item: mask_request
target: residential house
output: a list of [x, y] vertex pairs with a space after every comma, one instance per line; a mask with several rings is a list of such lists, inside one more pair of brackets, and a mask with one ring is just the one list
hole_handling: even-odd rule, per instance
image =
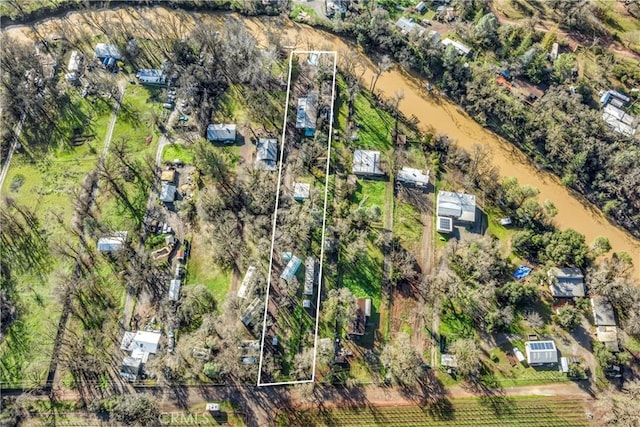
[[169, 300], [172, 301], [178, 301], [180, 296], [181, 280], [177, 279], [174, 279], [170, 281], [169, 294]]
[[304, 130], [304, 136], [313, 136], [316, 130], [317, 110], [317, 95], [313, 90], [304, 97], [300, 97], [298, 100], [296, 120], [296, 129], [300, 129]]
[[288, 282], [294, 277], [302, 263], [301, 259], [295, 256], [291, 256], [285, 268], [281, 274], [280, 278]]
[[149, 84], [162, 85], [166, 84], [166, 76], [163, 70], [159, 69], [141, 69], [137, 72], [136, 77], [141, 84]]
[[246, 272], [242, 282], [237, 292], [237, 297], [242, 299], [246, 299], [250, 295], [253, 290], [253, 287], [255, 283], [254, 278], [257, 272], [257, 268], [254, 266], [249, 266]]
[[235, 143], [236, 139], [236, 132], [237, 128], [236, 124], [209, 124], [207, 128], [207, 140], [214, 142], [221, 142], [231, 144]]
[[313, 295], [316, 281], [316, 277], [317, 273], [316, 269], [317, 263], [316, 259], [313, 257], [307, 257], [305, 261], [305, 277], [303, 294], [308, 296]]
[[82, 63], [83, 59], [83, 55], [74, 49], [71, 53], [69, 61], [67, 68], [67, 73], [65, 77], [67, 81], [74, 82], [78, 81], [80, 73]]
[[381, 155], [379, 151], [365, 150], [355, 150], [354, 155], [352, 169], [352, 173], [356, 175], [367, 176], [381, 176], [385, 174], [380, 167], [381, 159]]
[[584, 277], [581, 270], [578, 268], [561, 268], [553, 267], [548, 272], [551, 293], [554, 298], [559, 299], [568, 299], [572, 300], [576, 298], [585, 296], [585, 288]]
[[558, 351], [554, 341], [550, 340], [546, 341], [525, 341], [525, 351], [527, 359], [527, 363], [531, 366], [551, 365], [558, 364]]
[[412, 186], [420, 188], [427, 188], [429, 181], [429, 170], [426, 170], [423, 174], [422, 170], [408, 167], [404, 167], [397, 173], [396, 177], [396, 181], [407, 186]]
[[164, 203], [174, 203], [176, 196], [176, 186], [167, 182], [162, 181], [161, 185], [161, 189], [159, 199]]
[[310, 194], [310, 189], [311, 187], [309, 183], [295, 183], [294, 186], [293, 198], [297, 201], [303, 201], [309, 198]]
[[[138, 349], [138, 354], [143, 353], [152, 354], [156, 354], [158, 350], [161, 333], [153, 331], [138, 331], [136, 332], [125, 332], [121, 345], [121, 349], [132, 352]], [[132, 358], [136, 356], [132, 354]], [[146, 361], [143, 358], [143, 363]]]
[[366, 321], [370, 318], [371, 314], [371, 299], [358, 298], [356, 301], [356, 315], [354, 321], [348, 328], [348, 334], [355, 336], [363, 336], [366, 331]]
[[261, 138], [258, 140], [256, 157], [254, 165], [256, 169], [271, 171], [275, 171], [277, 168], [277, 155], [278, 157], [277, 148], [277, 139], [271, 138]]
[[476, 200], [475, 195], [471, 195], [462, 193], [443, 191], [439, 191], [437, 198], [437, 207], [436, 212], [437, 218], [436, 231], [443, 233], [452, 233], [454, 221], [473, 224], [476, 218]]
[[617, 326], [617, 323], [613, 307], [608, 299], [604, 297], [599, 296], [595, 296], [590, 299], [594, 321], [596, 327], [603, 326]]
[[465, 56], [469, 54], [471, 50], [471, 48], [467, 46], [460, 42], [448, 38], [444, 38], [441, 42], [445, 47], [450, 45], [454, 47], [455, 49], [460, 55]]
[[626, 113], [623, 108], [631, 101], [629, 97], [614, 90], [609, 90], [601, 94], [600, 103], [602, 108], [602, 115], [603, 119], [612, 130], [618, 133], [628, 136], [633, 137], [636, 133], [640, 120], [636, 117]]
[[423, 14], [427, 12], [428, 8], [424, 1], [420, 1], [415, 7], [416, 12]]
[[101, 60], [111, 58], [117, 61], [123, 59], [117, 46], [113, 44], [105, 43], [98, 43], [95, 47], [94, 51], [97, 58]]
[[247, 327], [251, 325], [255, 319], [255, 318], [258, 313], [260, 308], [261, 302], [259, 297], [255, 297], [244, 312], [242, 312], [241, 320], [243, 324]]
[[412, 18], [400, 17], [396, 22], [396, 26], [404, 35], [415, 34], [419, 37], [422, 37], [425, 33], [427, 29], [414, 22]]
[[120, 372], [120, 376], [130, 382], [136, 382], [141, 372], [142, 360], [128, 356], [123, 359]]
[[97, 243], [97, 248], [99, 252], [114, 252], [123, 249], [128, 233], [125, 231], [118, 231], [106, 236], [100, 238]]

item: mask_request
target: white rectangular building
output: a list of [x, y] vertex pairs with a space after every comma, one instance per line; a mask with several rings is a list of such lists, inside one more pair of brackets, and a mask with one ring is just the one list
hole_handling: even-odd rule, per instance
[[549, 340], [547, 341], [529, 341], [525, 342], [525, 350], [528, 364], [531, 366], [548, 365], [558, 364], [558, 352], [554, 341]]

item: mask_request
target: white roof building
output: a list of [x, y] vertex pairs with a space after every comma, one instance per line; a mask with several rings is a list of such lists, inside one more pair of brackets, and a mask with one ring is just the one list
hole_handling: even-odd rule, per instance
[[475, 223], [476, 200], [475, 195], [444, 191], [439, 191], [437, 198], [437, 207], [436, 211], [437, 219], [437, 232], [451, 232], [453, 229], [453, 220], [469, 223]]
[[128, 232], [124, 231], [117, 231], [108, 236], [103, 237], [98, 240], [97, 247], [98, 251], [103, 252], [113, 252], [118, 251], [122, 249], [126, 240]]
[[[132, 352], [132, 357], [140, 355], [143, 353], [156, 354], [158, 349], [161, 332], [145, 331], [138, 331], [136, 332], [125, 332], [121, 345], [121, 349]], [[137, 354], [133, 354], [134, 350]]]
[[177, 301], [179, 300], [181, 284], [181, 280], [177, 279], [174, 279], [170, 281], [169, 294], [169, 299], [172, 301]]
[[441, 43], [446, 46], [452, 45], [460, 55], [465, 56], [469, 54], [471, 50], [471, 48], [457, 41], [447, 38], [441, 40]]
[[82, 65], [83, 56], [78, 51], [74, 50], [71, 53], [68, 65], [67, 70], [70, 73], [78, 73], [80, 69], [81, 63]]
[[416, 169], [407, 167], [403, 167], [397, 174], [396, 177], [397, 181], [406, 185], [412, 185], [418, 187], [426, 187], [429, 182], [429, 172], [427, 169], [425, 174], [420, 169]]
[[602, 115], [604, 122], [614, 131], [621, 134], [632, 137], [635, 135], [638, 125], [638, 118], [627, 113], [620, 108], [610, 103], [603, 108]]
[[558, 364], [558, 352], [554, 342], [550, 340], [548, 341], [529, 341], [525, 342], [525, 350], [528, 364], [532, 366], [551, 364]]
[[309, 183], [295, 183], [294, 186], [294, 192], [293, 196], [296, 201], [302, 201], [308, 199], [310, 196], [310, 189], [311, 187]]
[[314, 288], [316, 280], [316, 262], [315, 258], [311, 257], [307, 257], [305, 261], [305, 278], [303, 294], [306, 295], [313, 295], [314, 291]]
[[380, 165], [381, 156], [379, 151], [365, 150], [355, 150], [353, 162], [352, 171], [355, 175], [364, 175], [375, 176], [384, 175], [384, 172], [381, 170]]
[[136, 75], [140, 83], [147, 84], [162, 84], [166, 83], [166, 77], [162, 69], [140, 69]]
[[119, 50], [116, 45], [107, 43], [98, 43], [95, 48], [95, 53], [96, 57], [101, 59], [109, 57], [118, 60], [120, 60], [122, 57]]
[[251, 293], [254, 282], [253, 279], [258, 269], [254, 266], [250, 266], [247, 271], [239, 288], [237, 292], [237, 297], [242, 299], [246, 299], [249, 294]]
[[209, 141], [230, 143], [234, 143], [236, 139], [236, 134], [237, 128], [236, 124], [209, 124], [207, 128], [207, 138]]

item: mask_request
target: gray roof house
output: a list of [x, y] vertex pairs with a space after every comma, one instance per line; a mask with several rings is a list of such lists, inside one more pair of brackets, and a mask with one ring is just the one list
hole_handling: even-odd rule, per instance
[[585, 288], [584, 277], [581, 270], [578, 268], [563, 268], [553, 267], [548, 272], [551, 293], [554, 298], [568, 298], [585, 297]]
[[525, 341], [525, 350], [528, 364], [531, 366], [557, 364], [558, 362], [558, 352], [554, 341], [548, 340], [550, 341]]
[[353, 174], [357, 175], [374, 176], [380, 176], [385, 174], [380, 167], [380, 151], [364, 150], [355, 150], [354, 155], [352, 169]]
[[176, 191], [176, 186], [168, 183], [166, 182], [162, 182], [161, 187], [160, 195], [159, 197], [162, 202], [167, 203], [172, 203], [175, 201]]
[[445, 47], [450, 45], [454, 47], [457, 52], [461, 55], [464, 56], [468, 55], [471, 50], [471, 48], [467, 46], [460, 42], [448, 38], [444, 38], [441, 42]]
[[426, 29], [420, 25], [415, 23], [412, 19], [404, 17], [400, 17], [396, 22], [396, 26], [403, 34], [407, 35], [415, 31], [418, 37], [422, 37], [426, 31]]
[[120, 372], [120, 376], [130, 382], [135, 382], [141, 372], [142, 360], [127, 356], [123, 360]]
[[453, 224], [454, 220], [469, 223], [474, 223], [476, 214], [476, 200], [475, 195], [444, 191], [439, 191], [437, 198], [437, 210], [436, 208], [437, 221], [436, 228], [438, 232], [449, 233], [453, 230]]
[[299, 268], [302, 263], [301, 259], [293, 255], [288, 262], [280, 277], [284, 280], [288, 282], [294, 277]]
[[591, 298], [592, 311], [594, 319], [594, 322], [597, 327], [602, 326], [617, 326], [617, 324], [613, 307], [607, 298], [599, 296]]
[[271, 138], [259, 138], [257, 145], [257, 150], [255, 162], [254, 164], [256, 169], [271, 171], [275, 171], [276, 169], [278, 152], [277, 154], [277, 139]]
[[236, 124], [209, 124], [207, 128], [207, 140], [214, 142], [235, 143], [236, 137], [236, 132], [237, 128]]
[[317, 95], [313, 90], [304, 97], [299, 97], [296, 113], [296, 129], [304, 129], [305, 136], [311, 136], [315, 135], [317, 115]]
[[118, 231], [107, 236], [100, 238], [97, 243], [97, 247], [98, 251], [103, 252], [113, 252], [118, 251], [122, 249], [126, 240], [128, 232], [124, 231]]
[[141, 69], [137, 72], [136, 76], [138, 80], [142, 84], [156, 84], [161, 85], [166, 83], [166, 76], [163, 71], [164, 70], [158, 69]]

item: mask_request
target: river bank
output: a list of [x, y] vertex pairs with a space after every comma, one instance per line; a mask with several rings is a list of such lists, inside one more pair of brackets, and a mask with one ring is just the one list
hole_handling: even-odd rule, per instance
[[[557, 177], [550, 173], [538, 170], [524, 154], [507, 141], [479, 125], [456, 105], [445, 98], [426, 92], [423, 82], [409, 76], [397, 67], [379, 77], [375, 91], [387, 99], [399, 91], [405, 96], [398, 108], [406, 117], [417, 116], [420, 130], [448, 134], [461, 147], [469, 149], [475, 144], [480, 144], [492, 150], [493, 163], [499, 168], [500, 176], [515, 176], [521, 184], [531, 185], [540, 189], [540, 201], [551, 200], [559, 210], [554, 220], [559, 229], [572, 228], [585, 235], [587, 242], [591, 244], [598, 236], [608, 237], [614, 252], [624, 251], [631, 255], [636, 266], [636, 277], [640, 278], [640, 241], [610, 222], [597, 207], [566, 188]], [[259, 40], [263, 40], [269, 30], [278, 33], [284, 38], [283, 45], [291, 45], [298, 49], [323, 49], [341, 51], [359, 51], [355, 43], [345, 40], [327, 32], [281, 18], [255, 17], [244, 17], [228, 14], [188, 13], [157, 7], [147, 8], [93, 11], [92, 16], [99, 14], [100, 20], [125, 22], [132, 25], [132, 36], [136, 33], [135, 24], [136, 19], [155, 20], [167, 20], [180, 13], [180, 29], [185, 35], [196, 25], [218, 26], [230, 15], [242, 21]], [[85, 30], [98, 35], [98, 29], [81, 16], [86, 12], [74, 12], [60, 18], [54, 18], [34, 26], [42, 34], [50, 34], [61, 22], [72, 27], [86, 26]], [[33, 30], [29, 27], [15, 26], [4, 31], [10, 35], [25, 40], [33, 40]], [[374, 74], [374, 64], [360, 52], [365, 67], [362, 71], [364, 85], [368, 85]]]

